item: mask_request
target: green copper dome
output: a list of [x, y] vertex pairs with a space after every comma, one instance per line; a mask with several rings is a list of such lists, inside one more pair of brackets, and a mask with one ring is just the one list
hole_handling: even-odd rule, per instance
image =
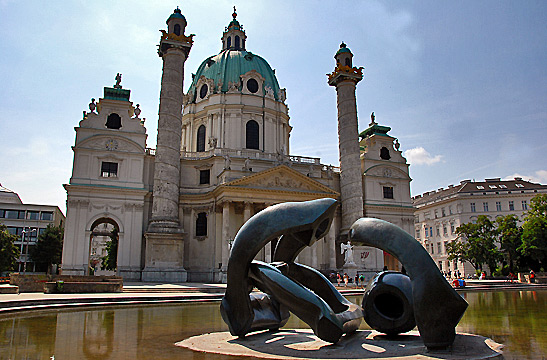
[[343, 41], [340, 46], [340, 49], [336, 52], [335, 57], [341, 53], [347, 52], [348, 53], [352, 54], [349, 48], [348, 49], [346, 45]]
[[181, 10], [177, 7], [167, 20], [166, 23], [168, 24], [171, 19], [180, 18], [178, 19], [183, 19], [185, 22], [186, 20], [183, 14], [182, 16]]
[[[272, 89], [276, 100], [278, 100], [280, 87], [274, 72], [267, 62], [261, 57], [245, 50], [239, 50], [227, 49], [222, 51], [217, 55], [208, 58], [202, 62], [197, 71], [188, 92], [191, 95], [194, 102], [196, 98], [196, 84], [201, 76], [214, 81], [215, 87], [214, 93], [218, 93], [218, 83], [222, 82], [221, 92], [227, 92], [229, 87], [229, 82], [240, 84], [240, 76], [252, 70], [257, 71], [264, 79], [264, 86]], [[262, 89], [256, 94], [261, 96], [266, 92]], [[239, 88], [241, 91], [241, 84]]]

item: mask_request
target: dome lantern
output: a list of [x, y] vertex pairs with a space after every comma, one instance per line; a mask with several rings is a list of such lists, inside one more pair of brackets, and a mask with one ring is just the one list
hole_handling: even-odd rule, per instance
[[237, 14], [235, 6], [234, 7], [234, 11], [232, 15], [233, 19], [226, 28], [221, 39], [222, 41], [222, 50], [245, 50], [245, 44], [246, 36], [242, 26], [236, 18]]

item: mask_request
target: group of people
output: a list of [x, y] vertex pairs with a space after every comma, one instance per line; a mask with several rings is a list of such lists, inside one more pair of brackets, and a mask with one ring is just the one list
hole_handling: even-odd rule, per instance
[[[343, 283], [345, 287], [348, 287], [349, 281], [350, 283], [350, 278], [348, 274], [346, 273], [345, 272], [342, 276], [340, 273], [334, 273], [334, 272], [330, 274], [331, 280], [336, 279], [337, 285], [340, 287], [342, 283]], [[365, 280], [364, 275], [362, 275], [356, 274], [353, 280], [354, 285], [357, 286], [363, 286], [365, 282]]]
[[442, 271], [443, 276], [448, 279], [456, 278], [457, 279], [462, 277], [461, 272], [458, 270], [456, 270], [453, 272], [450, 270], [446, 271]]

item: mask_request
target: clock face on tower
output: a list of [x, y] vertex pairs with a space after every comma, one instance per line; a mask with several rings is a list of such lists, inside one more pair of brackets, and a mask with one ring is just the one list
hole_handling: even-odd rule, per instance
[[109, 150], [116, 150], [118, 147], [118, 142], [116, 140], [112, 139], [108, 139], [105, 144], [106, 149]]

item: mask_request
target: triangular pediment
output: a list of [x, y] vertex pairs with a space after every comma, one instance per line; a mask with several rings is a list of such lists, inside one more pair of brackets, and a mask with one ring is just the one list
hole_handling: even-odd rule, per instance
[[232, 187], [284, 191], [292, 191], [316, 193], [323, 193], [333, 195], [339, 195], [336, 191], [296, 171], [285, 165], [279, 165], [279, 166], [259, 172], [255, 174], [226, 183], [224, 187]]

